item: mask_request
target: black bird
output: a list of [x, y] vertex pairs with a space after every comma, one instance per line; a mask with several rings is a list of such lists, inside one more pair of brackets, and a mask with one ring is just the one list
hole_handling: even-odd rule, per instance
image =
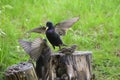
[[[52, 22], [48, 22], [46, 23], [46, 27], [40, 27], [33, 29], [27, 32], [30, 32], [43, 33], [45, 33], [47, 38], [52, 45], [55, 50], [55, 46], [59, 46], [59, 49], [61, 49], [60, 45], [61, 46], [64, 46], [65, 44], [64, 45], [60, 37], [60, 36], [64, 36], [66, 34], [66, 30], [68, 30], [73, 24], [79, 20], [79, 17], [76, 17], [68, 20], [66, 20], [61, 22], [56, 24], [57, 25], [53, 25], [53, 23]], [[47, 26], [47, 31], [46, 29]]]
[[59, 46], [59, 48], [60, 49], [62, 48], [60, 46], [63, 45], [64, 45], [59, 35], [59, 33], [58, 35], [55, 31], [55, 29], [52, 22], [47, 22], [46, 24], [46, 28], [47, 26], [48, 28], [46, 32], [46, 36], [49, 41], [52, 45], [55, 50], [55, 46]]

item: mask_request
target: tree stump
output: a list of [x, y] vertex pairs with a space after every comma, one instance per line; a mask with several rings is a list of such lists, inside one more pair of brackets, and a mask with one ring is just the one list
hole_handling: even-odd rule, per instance
[[92, 52], [90, 52], [76, 51], [70, 55], [66, 55], [61, 53], [52, 54], [51, 57], [52, 60], [51, 61], [50, 69], [51, 69], [49, 73], [49, 78], [50, 76], [49, 80], [91, 80], [92, 73], [91, 70], [92, 69], [91, 62]]
[[24, 63], [17, 64], [10, 67], [9, 67], [5, 73], [6, 80], [38, 80], [34, 69], [33, 64], [26, 62], [22, 62]]
[[83, 52], [85, 51], [75, 51], [74, 53], [70, 54], [57, 53], [53, 54], [47, 55], [45, 57], [51, 57], [47, 59], [43, 59], [44, 55], [42, 55], [43, 57], [39, 57], [39, 61], [38, 61], [39, 63], [43, 62], [43, 63], [45, 62], [46, 63], [41, 66], [38, 64], [40, 69], [37, 69], [37, 72], [42, 76], [37, 78], [33, 65], [33, 64], [25, 62], [21, 63], [17, 65], [12, 65], [14, 66], [9, 67], [5, 73], [6, 80], [91, 80], [92, 76], [92, 69], [91, 62], [92, 56], [92, 52], [87, 51]]

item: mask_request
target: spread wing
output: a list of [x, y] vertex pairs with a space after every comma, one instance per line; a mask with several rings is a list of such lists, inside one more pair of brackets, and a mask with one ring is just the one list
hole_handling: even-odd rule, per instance
[[19, 40], [20, 45], [21, 45], [26, 52], [27, 53], [28, 53], [31, 58], [36, 61], [41, 54], [43, 47], [43, 45], [40, 45], [43, 43], [43, 39], [39, 38], [37, 38], [32, 42], [25, 41], [23, 40]]
[[46, 27], [42, 26], [44, 27], [38, 27], [33, 29], [27, 32], [30, 33], [32, 32], [44, 34], [46, 30]]
[[43, 49], [41, 44], [43, 41], [43, 39], [39, 38], [37, 38], [32, 42], [31, 47], [30, 57], [36, 61], [41, 54], [42, 50]]
[[31, 50], [31, 43], [33, 42], [23, 41], [25, 40], [20, 40], [18, 41], [19, 43], [23, 48], [26, 52], [26, 53], [30, 54]]
[[59, 35], [64, 36], [66, 34], [66, 30], [67, 30], [71, 27], [72, 27], [73, 24], [79, 20], [79, 17], [74, 17], [76, 18], [72, 18], [68, 20], [66, 20], [62, 22], [56, 24], [55, 26], [55, 30]]

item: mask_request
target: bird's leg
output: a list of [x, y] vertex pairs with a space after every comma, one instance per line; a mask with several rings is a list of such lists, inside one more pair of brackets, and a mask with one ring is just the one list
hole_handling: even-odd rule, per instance
[[54, 49], [56, 48], [54, 47], [56, 46], [52, 45]]
[[61, 43], [59, 46], [59, 51], [61, 48]]

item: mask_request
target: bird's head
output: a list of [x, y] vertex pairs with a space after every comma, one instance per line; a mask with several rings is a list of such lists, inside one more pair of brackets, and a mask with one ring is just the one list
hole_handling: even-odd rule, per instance
[[47, 40], [46, 39], [42, 39], [41, 45], [43, 49], [48, 47], [47, 42]]
[[53, 28], [53, 23], [49, 21], [46, 23], [46, 27], [50, 28], [49, 29]]

